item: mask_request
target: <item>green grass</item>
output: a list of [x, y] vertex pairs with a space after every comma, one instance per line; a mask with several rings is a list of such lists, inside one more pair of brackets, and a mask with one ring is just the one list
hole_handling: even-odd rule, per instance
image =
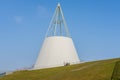
[[116, 62], [112, 76], [112, 80], [120, 80], [120, 61]]
[[60, 67], [54, 68], [44, 69], [38, 70], [26, 71], [28, 70], [21, 71], [17, 71], [12, 74], [8, 75], [5, 76], [0, 78], [0, 80], [111, 80], [111, 78], [115, 64], [116, 62], [120, 60], [120, 58], [116, 58], [118, 59], [112, 59], [106, 60], [96, 61], [83, 63], [75, 65]]

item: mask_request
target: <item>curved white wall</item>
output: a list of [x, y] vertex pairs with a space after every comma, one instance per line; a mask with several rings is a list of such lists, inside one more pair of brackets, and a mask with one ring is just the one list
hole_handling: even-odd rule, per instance
[[40, 51], [38, 58], [35, 65], [34, 64], [34, 69], [50, 68], [51, 67], [64, 66], [65, 63], [75, 64], [80, 62], [79, 58], [78, 57], [77, 53], [72, 40], [71, 38], [59, 36], [55, 36], [53, 37], [49, 37], [45, 38], [45, 40]]

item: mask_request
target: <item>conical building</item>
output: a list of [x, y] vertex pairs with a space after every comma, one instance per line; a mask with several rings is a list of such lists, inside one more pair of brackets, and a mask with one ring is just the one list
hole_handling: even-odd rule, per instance
[[61, 66], [73, 64], [76, 64], [80, 62], [79, 58], [77, 54], [77, 52], [73, 43], [73, 41], [71, 37], [70, 36], [64, 17], [60, 4], [58, 2], [58, 4], [56, 8], [55, 12], [52, 19], [47, 32], [46, 35], [46, 36], [41, 49], [36, 62], [34, 66], [34, 69], [37, 69], [48, 68]]

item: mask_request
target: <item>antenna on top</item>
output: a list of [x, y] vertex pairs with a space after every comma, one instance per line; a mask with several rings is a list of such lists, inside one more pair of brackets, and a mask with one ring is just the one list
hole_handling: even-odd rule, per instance
[[61, 8], [60, 3], [58, 3], [54, 14], [50, 24], [48, 30], [46, 34], [46, 37], [55, 36], [61, 36], [70, 37], [70, 36], [67, 26], [63, 13]]
[[61, 6], [60, 5], [59, 1], [57, 6]]

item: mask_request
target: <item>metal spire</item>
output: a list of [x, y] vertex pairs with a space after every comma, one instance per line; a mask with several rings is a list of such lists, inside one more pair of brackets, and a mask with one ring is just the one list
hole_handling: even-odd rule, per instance
[[65, 19], [61, 8], [60, 4], [59, 2], [56, 8], [55, 12], [52, 19], [47, 32], [46, 35], [46, 37], [53, 36], [63, 36], [70, 37], [69, 33]]
[[60, 5], [59, 1], [57, 6], [61, 6]]

